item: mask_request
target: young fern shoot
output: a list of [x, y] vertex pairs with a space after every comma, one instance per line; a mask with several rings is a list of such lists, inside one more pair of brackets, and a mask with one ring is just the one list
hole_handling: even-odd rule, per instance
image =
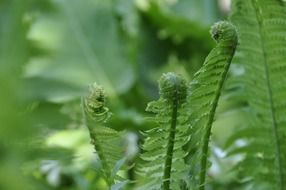
[[[141, 178], [136, 188], [140, 190], [178, 190], [187, 189], [204, 190], [207, 167], [208, 148], [212, 125], [221, 90], [229, 68], [237, 43], [237, 36], [236, 31], [233, 25], [227, 22], [218, 22], [212, 28], [212, 36], [217, 42], [217, 47], [212, 50], [206, 59], [202, 67], [195, 75], [190, 87], [182, 77], [172, 73], [163, 74], [159, 81], [159, 92], [160, 96], [159, 100], [150, 102], [145, 110], [157, 114], [151, 119], [158, 125], [144, 133], [146, 137], [142, 148], [143, 152], [140, 156], [140, 162], [137, 168], [137, 172]], [[102, 165], [103, 174], [110, 188], [115, 182], [116, 176], [112, 170], [116, 163], [121, 157], [120, 133], [110, 128], [106, 127], [107, 122], [111, 114], [105, 104], [105, 95], [102, 87], [95, 84], [90, 88], [90, 95], [83, 99], [83, 108], [85, 117], [92, 141]]]
[[145, 111], [154, 112], [157, 115], [152, 119], [159, 125], [145, 133], [147, 137], [143, 146], [143, 154], [140, 156], [142, 161], [139, 166], [138, 172], [144, 179], [144, 184], [137, 189], [147, 190], [156, 190], [161, 189], [165, 190], [176, 189], [180, 189], [180, 185], [184, 177], [185, 164], [183, 159], [186, 155], [182, 148], [188, 140], [188, 137], [185, 135], [188, 128], [186, 124], [187, 119], [186, 112], [184, 111], [187, 92], [187, 88], [186, 81], [179, 76], [173, 73], [166, 73], [159, 79], [159, 90], [160, 96], [159, 100], [149, 103]]
[[191, 139], [189, 145], [189, 152], [188, 159], [191, 166], [190, 172], [191, 180], [191, 189], [205, 190], [205, 181], [207, 168], [208, 148], [212, 125], [221, 90], [237, 45], [237, 35], [235, 27], [231, 24], [223, 21], [217, 23], [212, 27], [211, 32], [212, 36], [217, 43], [217, 45], [208, 55], [201, 69], [196, 73], [190, 86], [190, 91], [188, 99], [188, 105], [191, 110], [190, 116], [191, 130]]
[[104, 178], [108, 186], [111, 187], [115, 182], [116, 177], [116, 172], [114, 169], [119, 160], [123, 157], [123, 150], [121, 140], [122, 133], [116, 131], [111, 128], [107, 127], [107, 122], [111, 115], [110, 111], [106, 106], [106, 97], [103, 88], [95, 83], [90, 87], [90, 94], [86, 97], [82, 98], [83, 116], [84, 116], [85, 124], [88, 128], [90, 135], [92, 145], [93, 144], [98, 157], [101, 164], [101, 169]]

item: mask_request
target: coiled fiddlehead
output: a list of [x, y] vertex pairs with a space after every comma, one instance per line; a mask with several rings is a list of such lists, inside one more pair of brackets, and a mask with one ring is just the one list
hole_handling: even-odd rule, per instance
[[186, 99], [187, 93], [187, 86], [186, 82], [182, 77], [177, 75], [177, 74], [170, 72], [169, 73], [163, 74], [159, 81], [159, 92], [160, 96], [168, 101], [172, 102], [175, 100], [177, 101], [179, 105], [183, 103]]
[[89, 93], [86, 97], [82, 98], [83, 113], [85, 121], [85, 124], [88, 128], [90, 135], [92, 145], [93, 144], [100, 161], [102, 168], [103, 176], [110, 188], [114, 183], [114, 179], [117, 177], [112, 172], [116, 164], [123, 156], [123, 150], [121, 140], [121, 133], [113, 129], [106, 126], [111, 114], [109, 110], [106, 106], [106, 96], [104, 90], [101, 86], [95, 83], [89, 87]]
[[94, 120], [98, 121], [98, 122], [102, 121], [106, 121], [110, 116], [110, 114], [109, 110], [105, 105], [106, 101], [106, 97], [105, 92], [102, 86], [98, 85], [95, 82], [93, 85], [89, 86], [89, 95], [83, 100], [85, 113], [86, 113]]
[[159, 92], [160, 96], [159, 100], [149, 103], [145, 111], [156, 113], [154, 120], [158, 125], [145, 133], [146, 137], [145, 143], [143, 145], [144, 152], [140, 157], [142, 162], [138, 170], [139, 175], [144, 176], [145, 181], [143, 185], [139, 187], [139, 189], [146, 190], [153, 190], [164, 189], [162, 190], [178, 189], [181, 182], [184, 178], [185, 163], [184, 162], [185, 153], [181, 147], [188, 141], [186, 134], [187, 126], [183, 124], [187, 121], [186, 113], [184, 109], [187, 93], [187, 85], [185, 80], [180, 76], [173, 73], [167, 73], [162, 75], [159, 81]]
[[168, 140], [166, 157], [165, 162], [163, 178], [163, 190], [169, 190], [170, 188], [170, 184], [171, 172], [173, 157], [173, 152], [175, 141], [176, 130], [177, 120], [177, 114], [179, 106], [185, 101], [187, 94], [187, 88], [186, 81], [181, 77], [180, 77], [173, 73], [166, 73], [168, 74], [163, 74], [163, 75], [159, 81], [159, 85], [160, 95], [169, 102], [171, 103], [172, 107], [171, 127], [169, 132], [169, 136]]
[[202, 67], [195, 75], [190, 87], [190, 95], [188, 98], [188, 104], [191, 109], [190, 119], [191, 127], [191, 138], [189, 146], [189, 154], [187, 160], [189, 160], [191, 165], [191, 169], [190, 173], [191, 177], [191, 189], [195, 189], [204, 190], [205, 186], [205, 181], [207, 166], [208, 148], [212, 125], [221, 90], [229, 68], [237, 43], [237, 36], [235, 27], [231, 23], [224, 21], [214, 24], [211, 30], [211, 35], [217, 43], [217, 45], [208, 55]]
[[210, 30], [211, 35], [216, 42], [219, 43], [226, 43], [234, 48], [237, 44], [237, 32], [235, 27], [230, 23], [226, 21], [222, 21], [215, 23], [211, 28], [211, 32]]

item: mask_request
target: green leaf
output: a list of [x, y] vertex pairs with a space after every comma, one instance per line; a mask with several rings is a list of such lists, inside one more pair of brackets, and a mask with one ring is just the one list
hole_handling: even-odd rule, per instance
[[[41, 99], [45, 98], [49, 100], [59, 99], [62, 101], [67, 101], [78, 96], [78, 94], [86, 85], [95, 81], [104, 85], [109, 95], [113, 97], [123, 93], [130, 89], [134, 82], [135, 78], [133, 67], [131, 63], [131, 58], [128, 53], [128, 48], [126, 42], [122, 38], [116, 18], [114, 15], [113, 5], [111, 1], [68, 1], [64, 0], [55, 2], [58, 12], [51, 14], [39, 14], [32, 26], [29, 35], [29, 39], [33, 40], [33, 42], [37, 42], [40, 48], [49, 50], [50, 55], [45, 55], [34, 57], [27, 66], [25, 76], [27, 78], [41, 78], [42, 80], [49, 80], [54, 83], [59, 81], [59, 89], [63, 83], [69, 86], [73, 86], [79, 90], [71, 94], [64, 91], [53, 94], [39, 94]], [[43, 82], [43, 88], [49, 88], [49, 84], [47, 87]], [[39, 89], [34, 89], [36, 94]]]

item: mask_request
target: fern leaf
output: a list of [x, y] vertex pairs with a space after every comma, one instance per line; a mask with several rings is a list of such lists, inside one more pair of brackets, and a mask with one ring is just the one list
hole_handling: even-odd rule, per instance
[[215, 24], [210, 31], [213, 37], [217, 42], [217, 46], [213, 49], [207, 57], [202, 67], [195, 75], [190, 87], [190, 94], [188, 98], [188, 104], [191, 109], [190, 112], [191, 134], [191, 139], [188, 146], [189, 150], [188, 160], [191, 167], [190, 175], [191, 181], [190, 183], [191, 189], [198, 189], [203, 190], [205, 187], [205, 180], [207, 167], [208, 147], [211, 130], [212, 125], [221, 90], [229, 68], [237, 43], [237, 36], [236, 31], [233, 25], [224, 21]]
[[83, 98], [82, 103], [85, 121], [88, 128], [90, 135], [92, 145], [93, 144], [102, 166], [103, 176], [110, 188], [114, 184], [116, 175], [112, 171], [123, 156], [123, 146], [121, 137], [121, 133], [113, 129], [106, 126], [107, 122], [111, 115], [110, 111], [105, 105], [105, 94], [103, 88], [97, 84], [93, 84], [90, 88], [90, 93], [87, 97]]
[[[239, 165], [243, 178], [248, 180], [251, 185], [252, 189], [265, 189], [286, 190], [286, 146], [285, 142], [286, 130], [286, 101], [285, 97], [286, 93], [286, 50], [285, 46], [286, 26], [286, 14], [284, 1], [272, 0], [253, 0], [249, 1], [241, 0], [235, 0], [233, 3], [233, 13], [230, 17], [232, 21], [238, 28], [240, 39], [240, 43], [237, 53], [234, 58], [234, 63], [241, 65], [245, 71], [240, 79], [248, 105], [248, 110], [252, 117], [252, 121], [248, 123], [247, 127], [241, 127], [237, 133], [241, 134], [233, 137], [231, 141], [244, 140], [245, 147], [235, 147], [231, 152], [245, 153], [245, 158]], [[234, 150], [239, 148], [239, 151]]]
[[188, 140], [188, 137], [185, 135], [188, 128], [186, 122], [188, 118], [185, 111], [185, 104], [187, 89], [186, 81], [179, 76], [173, 73], [168, 73], [163, 75], [159, 81], [159, 86], [160, 96], [159, 100], [149, 103], [146, 109], [146, 111], [152, 112], [156, 114], [154, 121], [156, 121], [158, 125], [144, 134], [146, 137], [145, 142], [143, 145], [143, 149], [144, 153], [140, 156], [141, 162], [138, 167], [138, 174], [142, 176], [144, 183], [138, 189], [147, 190], [156, 190], [160, 189], [167, 190], [174, 189], [172, 190], [180, 189], [180, 184], [184, 177], [184, 173], [185, 167], [184, 158], [186, 155], [182, 148]]

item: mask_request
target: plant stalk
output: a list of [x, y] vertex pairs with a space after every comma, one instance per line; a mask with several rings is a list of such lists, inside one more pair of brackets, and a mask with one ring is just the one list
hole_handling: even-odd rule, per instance
[[170, 190], [170, 181], [172, 164], [173, 152], [174, 147], [176, 130], [177, 118], [178, 103], [177, 90], [172, 104], [172, 120], [171, 127], [168, 140], [167, 151], [165, 163], [164, 173], [163, 178], [163, 190]]

